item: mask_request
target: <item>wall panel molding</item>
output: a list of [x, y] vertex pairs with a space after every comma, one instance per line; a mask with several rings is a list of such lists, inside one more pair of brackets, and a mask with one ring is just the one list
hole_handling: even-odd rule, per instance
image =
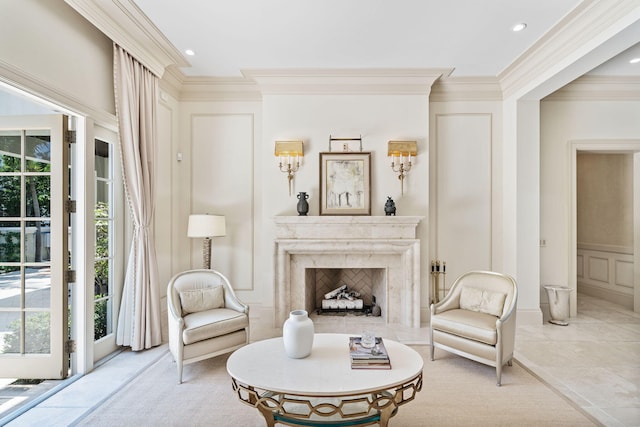
[[[254, 236], [255, 215], [254, 210], [254, 153], [255, 115], [251, 113], [194, 113], [190, 116], [191, 138], [190, 157], [187, 164], [190, 168], [190, 184], [191, 200], [189, 213], [204, 213], [226, 215], [226, 236], [213, 238], [211, 260], [213, 269], [218, 270], [228, 277], [235, 290], [244, 291], [254, 290], [254, 261], [255, 257]], [[191, 239], [192, 267], [199, 268], [202, 263], [202, 239]]]
[[600, 294], [625, 295], [632, 297], [634, 292], [634, 285], [633, 276], [634, 266], [633, 253], [626, 253], [603, 251], [578, 248], [577, 257], [577, 266], [578, 288], [580, 292], [583, 288], [592, 290], [597, 288]]

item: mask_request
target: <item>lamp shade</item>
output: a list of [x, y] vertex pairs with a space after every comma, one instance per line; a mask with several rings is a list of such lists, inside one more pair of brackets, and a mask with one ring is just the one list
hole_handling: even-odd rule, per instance
[[188, 237], [196, 238], [226, 236], [226, 228], [225, 217], [221, 215], [196, 214], [189, 216], [188, 229]]

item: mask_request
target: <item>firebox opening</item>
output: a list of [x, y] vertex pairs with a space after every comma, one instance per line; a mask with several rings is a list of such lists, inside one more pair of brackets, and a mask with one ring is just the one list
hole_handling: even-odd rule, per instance
[[386, 268], [308, 268], [306, 272], [306, 299], [309, 304], [307, 309], [319, 314], [343, 316], [347, 314], [356, 315], [365, 315], [386, 316]]

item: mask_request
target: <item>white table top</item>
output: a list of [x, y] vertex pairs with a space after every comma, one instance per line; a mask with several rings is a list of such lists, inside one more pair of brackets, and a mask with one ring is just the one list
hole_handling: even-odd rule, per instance
[[315, 334], [312, 352], [308, 357], [301, 359], [292, 359], [285, 355], [282, 337], [255, 342], [236, 350], [229, 358], [227, 364], [227, 372], [238, 381], [247, 385], [269, 391], [309, 396], [335, 396], [366, 393], [402, 384], [418, 375], [423, 367], [423, 359], [416, 351], [405, 345], [392, 340], [384, 339], [392, 366], [391, 370], [365, 369], [351, 369], [348, 342], [351, 335], [343, 334]]

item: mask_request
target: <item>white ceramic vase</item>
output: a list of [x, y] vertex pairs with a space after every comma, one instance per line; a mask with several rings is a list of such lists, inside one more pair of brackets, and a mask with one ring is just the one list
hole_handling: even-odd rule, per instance
[[314, 326], [312, 321], [308, 316], [307, 310], [295, 310], [290, 312], [289, 318], [284, 322], [283, 329], [283, 338], [285, 353], [288, 357], [298, 359], [307, 357], [311, 352], [313, 344], [314, 332]]

